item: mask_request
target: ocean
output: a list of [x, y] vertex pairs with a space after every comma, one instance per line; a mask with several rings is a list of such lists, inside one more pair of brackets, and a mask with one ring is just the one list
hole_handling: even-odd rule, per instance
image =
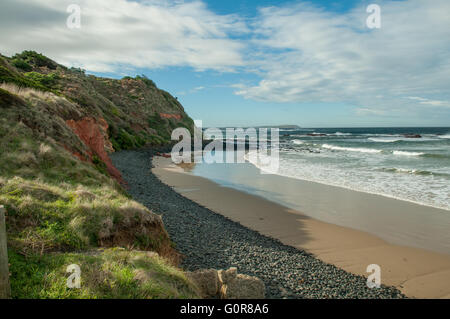
[[332, 128], [280, 129], [280, 165], [278, 174], [284, 176], [326, 184], [389, 197], [443, 209], [450, 210], [450, 128]]
[[[279, 170], [273, 174], [260, 174], [265, 168], [261, 167], [248, 156], [246, 163], [237, 164], [205, 163], [195, 165], [189, 173], [209, 179], [221, 185], [259, 196], [297, 210], [309, 216], [323, 221], [372, 233], [392, 243], [450, 253], [450, 165], [450, 128], [325, 128], [281, 129], [279, 143], [280, 154]], [[205, 153], [204, 158], [210, 157], [212, 153]]]

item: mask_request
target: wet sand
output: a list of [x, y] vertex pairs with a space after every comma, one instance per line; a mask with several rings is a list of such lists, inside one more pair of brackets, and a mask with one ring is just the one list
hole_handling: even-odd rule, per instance
[[[251, 229], [280, 240], [283, 243], [312, 253], [320, 259], [353, 273], [367, 276], [366, 269], [369, 264], [379, 264], [382, 272], [381, 277], [383, 284], [395, 286], [408, 296], [419, 298], [450, 298], [450, 255], [429, 251], [424, 249], [395, 245], [369, 233], [317, 220], [307, 216], [299, 211], [268, 200], [261, 197], [223, 186], [204, 178], [188, 174], [190, 166], [180, 167], [173, 164], [169, 158], [155, 157], [152, 162], [155, 166], [153, 173], [184, 196]], [[359, 192], [354, 192], [356, 197]]]

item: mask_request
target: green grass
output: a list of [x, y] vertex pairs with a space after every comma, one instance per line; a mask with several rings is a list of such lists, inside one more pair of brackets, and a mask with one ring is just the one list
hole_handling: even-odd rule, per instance
[[0, 65], [0, 82], [11, 83], [18, 85], [16, 86], [34, 88], [40, 90], [47, 90], [47, 88], [39, 83], [34, 81], [34, 80], [26, 78], [26, 77], [20, 74], [12, 72], [11, 70], [5, 67]]
[[36, 72], [28, 72], [24, 74], [26, 78], [49, 90], [54, 86], [56, 85], [57, 81], [59, 78], [57, 74], [53, 73], [47, 74], [43, 74]]
[[[197, 296], [193, 286], [176, 266], [180, 257], [173, 247], [160, 217], [132, 199], [116, 181], [110, 178], [104, 162], [86, 146], [67, 124], [67, 120], [77, 120], [85, 117], [104, 118], [109, 125], [108, 136], [115, 150], [138, 148], [147, 144], [164, 144], [170, 141], [170, 132], [177, 124], [186, 125], [191, 121], [182, 108], [169, 93], [159, 90], [153, 82], [144, 76], [125, 81], [86, 76], [83, 70], [66, 68], [36, 52], [26, 51], [9, 58], [0, 55], [0, 204], [7, 208], [7, 231], [11, 270], [12, 293], [15, 298], [180, 298]], [[80, 264], [82, 271], [82, 288], [78, 290], [67, 289], [65, 268], [72, 263]], [[183, 120], [161, 119], [159, 112], [180, 113]], [[155, 251], [162, 257], [149, 257], [143, 251]]]
[[[116, 182], [107, 175], [103, 161], [95, 158], [92, 164], [78, 160], [53, 139], [39, 133], [41, 125], [47, 126], [41, 112], [32, 113], [37, 118], [27, 117], [31, 123], [40, 123], [34, 129], [22, 122], [15, 121], [17, 112], [23, 114], [40, 106], [31, 102], [37, 99], [43, 103], [50, 103], [55, 96], [25, 91], [20, 97], [0, 88], [0, 109], [2, 113], [0, 120], [0, 204], [7, 208], [7, 231], [10, 256], [12, 289], [14, 298], [181, 298], [196, 295], [180, 270], [175, 267], [178, 257], [159, 217], [140, 204], [132, 200]], [[71, 263], [78, 263], [85, 271], [85, 287], [80, 290], [68, 290], [65, 286], [65, 267]], [[132, 249], [157, 252], [162, 258], [144, 261], [140, 266], [124, 257], [134, 258], [138, 253]], [[136, 273], [139, 269], [152, 272], [152, 280], [135, 280]], [[101, 247], [123, 247], [129, 250], [108, 250], [101, 254], [92, 255], [91, 251]], [[49, 122], [49, 126], [54, 127], [55, 123]]]
[[[119, 299], [198, 298], [197, 288], [186, 278], [184, 273], [171, 265], [164, 259], [153, 253], [114, 248], [103, 250], [94, 250], [83, 254], [79, 253], [57, 253], [40, 256], [36, 255], [26, 258], [10, 250], [9, 255], [11, 266], [10, 270], [12, 275], [11, 282], [13, 298], [74, 298], [93, 299], [110, 298]], [[71, 273], [66, 273], [67, 266], [74, 264], [79, 265], [81, 272], [81, 284], [79, 289], [75, 288], [71, 289], [67, 287], [67, 279]]]
[[24, 254], [57, 251], [70, 251], [103, 245], [112, 245], [117, 244], [145, 249], [161, 250], [170, 244], [166, 234], [161, 232], [162, 222], [141, 205], [130, 200], [119, 186], [106, 175], [101, 161], [94, 166], [77, 160], [59, 146], [43, 142], [39, 143], [27, 135], [28, 129], [20, 123], [12, 127], [3, 119], [0, 128], [0, 148], [9, 151], [0, 153], [0, 204], [6, 205], [9, 215], [8, 231], [11, 244]]

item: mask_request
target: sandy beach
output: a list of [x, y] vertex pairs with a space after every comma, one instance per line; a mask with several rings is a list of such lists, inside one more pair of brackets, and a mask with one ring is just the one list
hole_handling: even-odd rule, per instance
[[172, 163], [170, 159], [159, 157], [153, 157], [153, 173], [163, 182], [172, 187], [180, 194], [224, 216], [264, 235], [278, 239], [283, 243], [311, 253], [324, 262], [332, 264], [354, 274], [367, 276], [366, 269], [369, 264], [379, 264], [382, 271], [382, 283], [396, 287], [409, 297], [424, 298], [450, 298], [450, 255], [402, 245], [393, 244], [374, 235], [369, 233], [317, 220], [307, 216], [301, 212], [284, 206], [261, 197], [223, 186], [204, 178], [189, 174], [189, 167], [180, 167]]

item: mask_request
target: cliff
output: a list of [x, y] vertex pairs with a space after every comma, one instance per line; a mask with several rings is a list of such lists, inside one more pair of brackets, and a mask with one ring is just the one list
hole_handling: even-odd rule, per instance
[[[6, 206], [8, 240], [12, 293], [14, 298], [158, 298], [197, 297], [196, 288], [177, 266], [179, 255], [174, 249], [160, 216], [129, 198], [124, 189], [124, 183], [118, 170], [113, 166], [108, 154], [117, 150], [169, 143], [172, 128], [182, 126], [192, 130], [193, 123], [177, 100], [143, 76], [118, 80], [85, 75], [83, 71], [64, 67], [36, 52], [26, 51], [11, 58], [0, 56], [0, 204]], [[80, 265], [84, 275], [82, 289], [67, 289], [65, 285], [67, 277], [66, 266], [74, 263]], [[148, 272], [156, 275], [143, 280], [138, 274]]]
[[[16, 120], [24, 123], [35, 131], [52, 138], [81, 159], [93, 161], [93, 156], [106, 164], [109, 173], [117, 178], [117, 173], [111, 166], [103, 150], [88, 142], [80, 130], [102, 131], [106, 152], [142, 147], [147, 144], [166, 144], [170, 142], [170, 134], [174, 127], [185, 127], [193, 131], [193, 122], [185, 112], [181, 104], [167, 92], [157, 88], [154, 82], [144, 76], [125, 77], [120, 80], [103, 78], [85, 74], [83, 70], [68, 68], [53, 61], [42, 55], [32, 51], [26, 51], [11, 58], [0, 55], [0, 83], [10, 83], [9, 90], [19, 91], [14, 86], [26, 91], [28, 101], [41, 114], [28, 110], [24, 113], [18, 113]], [[68, 131], [67, 127], [74, 129], [78, 139]], [[97, 145], [102, 138], [98, 137]]]

